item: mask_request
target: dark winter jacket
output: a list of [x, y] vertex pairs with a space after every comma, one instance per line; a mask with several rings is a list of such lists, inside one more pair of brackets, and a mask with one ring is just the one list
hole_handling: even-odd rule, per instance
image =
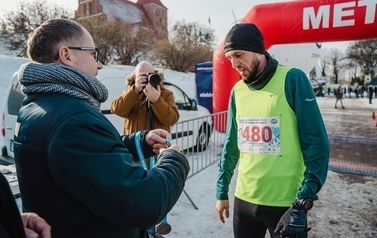
[[[148, 237], [144, 228], [158, 223], [173, 207], [183, 190], [189, 169], [188, 161], [183, 155], [173, 150], [166, 150], [159, 155], [159, 161], [154, 169], [147, 171], [132, 159], [137, 157], [135, 142], [135, 134], [125, 136], [123, 142], [114, 127], [98, 109], [87, 104], [78, 99], [60, 94], [30, 94], [24, 101], [18, 116], [15, 137], [15, 158], [24, 210], [36, 212], [52, 226], [52, 237], [56, 238], [63, 237], [78, 238], [88, 237], [125, 238], [135, 238]], [[146, 130], [141, 135], [141, 145], [145, 158], [154, 154], [145, 141]]]
[[24, 227], [21, 218], [20, 213], [18, 209], [10, 188], [8, 182], [4, 176], [0, 173], [0, 238], [25, 238]]
[[342, 98], [343, 97], [343, 93], [341, 88], [338, 88], [336, 91], [336, 95], [335, 93], [336, 98]]

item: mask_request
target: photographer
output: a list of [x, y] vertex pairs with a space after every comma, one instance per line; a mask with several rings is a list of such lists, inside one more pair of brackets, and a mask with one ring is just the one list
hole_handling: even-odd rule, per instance
[[[176, 105], [173, 93], [169, 90], [164, 88], [163, 83], [163, 75], [160, 71], [155, 71], [152, 65], [148, 62], [142, 60], [135, 68], [134, 72], [130, 75], [126, 77], [126, 83], [128, 87], [119, 97], [112, 102], [111, 107], [111, 111], [112, 113], [124, 118], [124, 133], [125, 135], [142, 130], [155, 129], [164, 129], [170, 133], [170, 128], [178, 121], [179, 117], [178, 107]], [[146, 164], [149, 170], [150, 168], [150, 160], [146, 157]], [[170, 227], [167, 231], [159, 232], [166, 234], [170, 232]], [[156, 234], [155, 237], [163, 237], [159, 234]], [[164, 226], [158, 226], [157, 231], [162, 227]]]
[[[126, 83], [128, 87], [119, 97], [112, 102], [111, 108], [111, 112], [121, 117], [125, 118], [124, 125], [124, 134], [129, 134], [140, 130], [160, 128], [170, 132], [170, 127], [174, 125], [179, 119], [179, 112], [172, 92], [164, 88], [163, 83], [164, 78], [162, 73], [154, 70], [153, 66], [149, 62], [143, 61], [137, 65], [133, 73], [126, 77]], [[148, 74], [155, 73], [161, 78], [160, 84], [155, 87], [148, 83]], [[153, 124], [152, 126], [148, 116], [148, 108], [152, 109], [153, 115]]]

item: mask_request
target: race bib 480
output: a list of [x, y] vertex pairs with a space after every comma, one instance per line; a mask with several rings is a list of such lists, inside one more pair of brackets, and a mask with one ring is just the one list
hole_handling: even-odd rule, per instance
[[238, 118], [238, 147], [241, 152], [248, 153], [261, 154], [280, 155], [280, 122], [279, 117], [270, 117], [266, 118]]

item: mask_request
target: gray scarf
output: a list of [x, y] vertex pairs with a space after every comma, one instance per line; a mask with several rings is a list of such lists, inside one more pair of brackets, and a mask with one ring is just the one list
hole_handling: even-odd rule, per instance
[[22, 92], [27, 95], [29, 94], [42, 93], [59, 93], [71, 96], [79, 99], [90, 105], [100, 109], [100, 103], [106, 102], [108, 95], [108, 90], [98, 79], [71, 67], [54, 63], [44, 64], [32, 62], [21, 65], [21, 66], [18, 72], [18, 79], [22, 87]]

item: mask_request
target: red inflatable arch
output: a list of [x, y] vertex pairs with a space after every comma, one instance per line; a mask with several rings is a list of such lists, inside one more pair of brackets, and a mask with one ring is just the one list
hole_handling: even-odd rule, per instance
[[[278, 44], [320, 42], [347, 41], [377, 38], [377, 1], [367, 0], [355, 0], [351, 1], [341, 0], [314, 0], [310, 1], [304, 0], [269, 4], [264, 4], [258, 5], [252, 8], [240, 22], [254, 22], [262, 32], [264, 36], [266, 50], [273, 45]], [[213, 57], [213, 113], [227, 110], [230, 93], [232, 86], [241, 78], [236, 70], [232, 69], [230, 62], [225, 58], [223, 48], [223, 41], [215, 51]], [[224, 119], [221, 123], [215, 122], [215, 129], [221, 132], [225, 131]]]

